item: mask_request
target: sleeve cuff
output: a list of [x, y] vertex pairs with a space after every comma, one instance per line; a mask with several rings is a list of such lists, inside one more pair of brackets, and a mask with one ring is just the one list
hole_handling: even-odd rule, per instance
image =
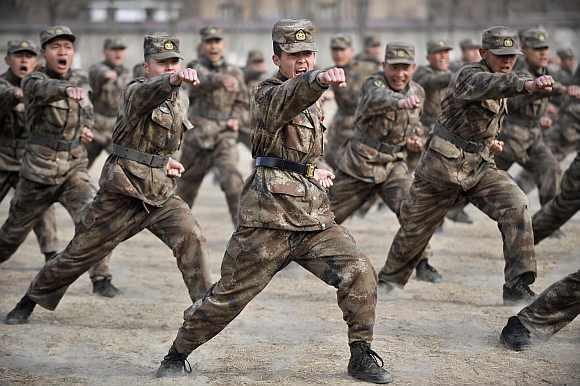
[[312, 70], [308, 75], [308, 81], [309, 79], [311, 85], [314, 85], [317, 90], [322, 91], [326, 90], [330, 87], [327, 85], [323, 85], [320, 81], [318, 77], [318, 75], [323, 71], [319, 70]]

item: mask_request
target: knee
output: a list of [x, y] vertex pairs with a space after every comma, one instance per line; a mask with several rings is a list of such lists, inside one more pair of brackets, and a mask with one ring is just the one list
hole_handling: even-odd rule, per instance
[[360, 292], [369, 293], [373, 293], [376, 291], [377, 283], [377, 275], [372, 264], [366, 256], [361, 255], [359, 256], [353, 257], [352, 263], [346, 268], [346, 274], [338, 287], [343, 287], [357, 288]]

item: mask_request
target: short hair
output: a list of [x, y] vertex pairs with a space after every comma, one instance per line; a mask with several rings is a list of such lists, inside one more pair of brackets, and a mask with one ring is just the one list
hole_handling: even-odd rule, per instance
[[281, 57], [283, 51], [279, 43], [277, 42], [273, 42], [273, 49], [274, 55], [278, 56], [276, 57]]

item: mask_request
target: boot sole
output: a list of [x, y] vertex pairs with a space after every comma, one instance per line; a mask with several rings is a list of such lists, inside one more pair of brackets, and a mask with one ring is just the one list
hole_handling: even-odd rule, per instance
[[364, 375], [348, 372], [351, 377], [361, 381], [378, 384], [388, 384], [393, 382], [393, 380], [392, 376], [389, 376], [389, 378], [383, 379], [384, 378], [379, 379], [371, 377], [366, 376], [368, 375]]
[[23, 319], [25, 320], [19, 319], [5, 319], [4, 322], [5, 324], [10, 325], [17, 325], [26, 324], [30, 321], [27, 319]]

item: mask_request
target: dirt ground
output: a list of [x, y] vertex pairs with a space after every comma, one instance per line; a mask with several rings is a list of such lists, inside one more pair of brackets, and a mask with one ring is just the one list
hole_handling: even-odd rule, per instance
[[[298, 266], [291, 264], [218, 336], [189, 356], [194, 371], [189, 377], [175, 380], [155, 380], [153, 374], [180, 326], [183, 310], [189, 305], [186, 291], [170, 251], [149, 232], [145, 231], [116, 248], [113, 258], [114, 283], [124, 292], [113, 300], [92, 296], [89, 277], [85, 275], [72, 285], [56, 313], [37, 308], [29, 324], [20, 326], [0, 325], [0, 385], [273, 385], [318, 384], [345, 385], [355, 383], [345, 372], [349, 356], [345, 326], [338, 308], [334, 291]], [[373, 349], [382, 355], [395, 380], [394, 385], [566, 385], [580, 384], [580, 323], [576, 320], [550, 341], [520, 353], [509, 352], [498, 343], [498, 335], [507, 318], [519, 310], [502, 305], [501, 292], [503, 265], [501, 238], [495, 224], [471, 206], [467, 210], [477, 220], [475, 225], [446, 224], [444, 233], [433, 238], [433, 263], [444, 276], [444, 282], [436, 285], [411, 280], [406, 289], [387, 296], [379, 294]], [[194, 212], [208, 240], [213, 278], [218, 279], [222, 254], [232, 229], [222, 193], [209, 176], [205, 182]], [[563, 228], [567, 237], [561, 240], [549, 239], [537, 248], [539, 277], [533, 288], [539, 291], [566, 274], [578, 269], [580, 240], [580, 215]], [[32, 233], [13, 258], [0, 266], [0, 317], [4, 317], [22, 295], [44, 261]], [[384, 262], [389, 245], [397, 229], [397, 220], [391, 212], [373, 210], [365, 219], [354, 218], [346, 224], [353, 232], [361, 248], [379, 269]], [[58, 206], [61, 246], [72, 237], [72, 222], [63, 208]], [[9, 202], [8, 198], [0, 205], [0, 221], [6, 219]], [[530, 197], [532, 211], [537, 210], [537, 194]], [[243, 150], [242, 165], [248, 165], [248, 152]]]

